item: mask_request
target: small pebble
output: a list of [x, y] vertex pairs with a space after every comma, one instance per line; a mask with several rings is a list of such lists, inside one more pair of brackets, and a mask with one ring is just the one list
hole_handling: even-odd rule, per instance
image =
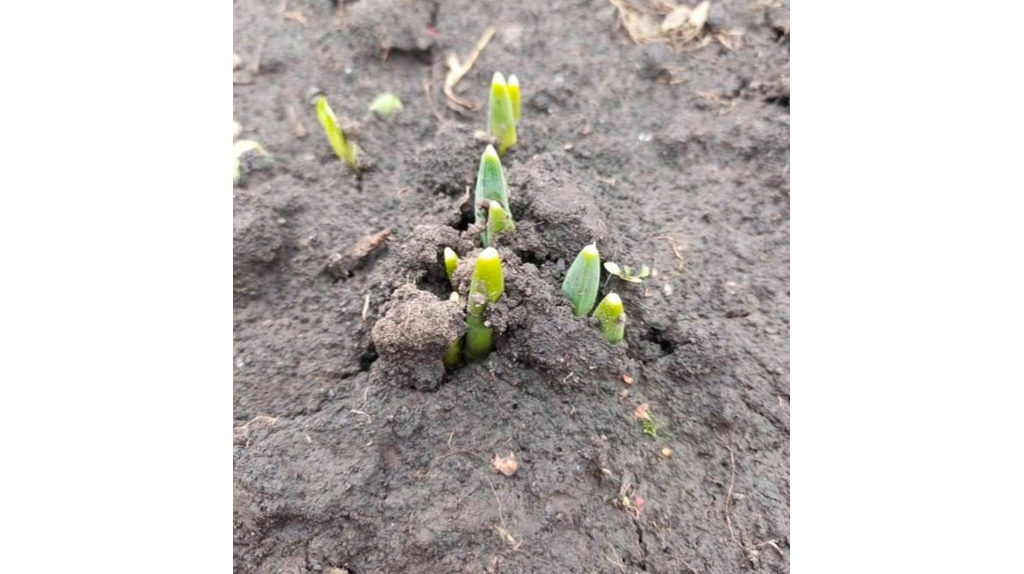
[[239, 54], [235, 53], [233, 55], [233, 70], [237, 70], [242, 67], [244, 62], [242, 57]]
[[672, 449], [666, 447], [661, 450], [661, 454], [666, 458], [671, 458], [674, 454]]

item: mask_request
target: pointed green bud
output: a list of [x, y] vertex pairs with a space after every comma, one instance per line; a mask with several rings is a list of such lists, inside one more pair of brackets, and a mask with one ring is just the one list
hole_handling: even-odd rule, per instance
[[593, 316], [599, 320], [603, 334], [612, 344], [616, 344], [621, 341], [624, 335], [624, 327], [626, 319], [623, 309], [623, 305], [619, 296], [615, 293], [609, 293], [598, 305]]
[[513, 74], [508, 77], [507, 86], [512, 107], [513, 115], [517, 125], [521, 118], [520, 88], [517, 76]]
[[392, 114], [403, 110], [403, 103], [398, 97], [390, 93], [384, 93], [377, 96], [371, 103], [369, 110], [374, 113], [386, 117]]
[[497, 251], [493, 248], [486, 248], [477, 257], [471, 283], [469, 298], [469, 312], [473, 315], [480, 315], [489, 303], [497, 301], [504, 292], [504, 280], [500, 257]]
[[467, 323], [469, 327], [466, 336], [466, 344], [465, 351], [468, 359], [475, 360], [485, 356], [493, 349], [493, 329], [485, 325], [483, 318], [483, 313], [488, 303], [496, 302], [504, 292], [504, 281], [500, 258], [496, 250], [488, 247], [477, 256], [476, 264], [471, 283], [469, 295]]
[[562, 285], [562, 289], [572, 304], [575, 317], [587, 316], [595, 304], [600, 280], [600, 255], [595, 245], [591, 244], [585, 247], [576, 258], [570, 268]]
[[490, 134], [498, 141], [500, 153], [504, 153], [508, 148], [516, 144], [517, 140], [515, 121], [509, 90], [504, 77], [499, 71], [493, 75], [488, 105], [488, 117]]
[[491, 201], [489, 205], [487, 225], [486, 231], [483, 235], [483, 242], [485, 246], [490, 244], [500, 232], [505, 231], [513, 232], [515, 229], [515, 225], [498, 201]]
[[[449, 247], [445, 247], [444, 252], [444, 262], [447, 275], [450, 281], [454, 284], [453, 276], [459, 262], [459, 259], [456, 253]], [[453, 295], [457, 295], [457, 293], [453, 293]]]
[[324, 130], [333, 149], [338, 157], [344, 160], [354, 169], [358, 171], [357, 156], [358, 152], [355, 144], [351, 144], [346, 141], [338, 120], [328, 103], [325, 96], [320, 95], [315, 98], [316, 111], [318, 119]]
[[[456, 338], [451, 344], [444, 357], [443, 358], [443, 362], [446, 367], [450, 368], [454, 366], [458, 363], [459, 357], [461, 350], [461, 338]], [[452, 292], [449, 299], [457, 304], [461, 304], [460, 298], [457, 292]]]
[[[506, 182], [499, 156], [493, 146], [488, 145], [482, 156], [478, 172], [474, 197], [474, 205], [475, 223], [483, 225], [487, 215], [483, 200], [500, 203], [506, 214], [507, 220], [512, 221], [512, 214], [509, 207]], [[487, 235], [486, 231], [480, 235], [484, 247], [488, 246]]]

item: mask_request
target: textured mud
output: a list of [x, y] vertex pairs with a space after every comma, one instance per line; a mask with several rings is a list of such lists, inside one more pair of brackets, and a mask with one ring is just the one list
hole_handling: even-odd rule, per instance
[[[235, 571], [248, 573], [625, 572], [789, 572], [789, 9], [786, 2], [714, 2], [709, 22], [720, 29], [743, 30], [742, 45], [732, 50], [716, 42], [674, 51], [664, 44], [635, 45], [608, 1], [498, 3], [414, 0], [363, 0], [338, 6], [322, 0], [237, 0], [233, 49], [243, 60], [235, 72], [234, 119], [273, 156], [273, 162], [243, 162], [243, 184], [234, 188], [234, 537]], [[446, 339], [461, 329], [440, 258], [447, 245], [464, 259], [455, 279], [464, 294], [476, 251], [467, 193], [484, 146], [473, 134], [484, 127], [484, 111], [457, 113], [447, 106], [441, 90], [448, 53], [464, 57], [491, 23], [498, 31], [458, 88], [461, 96], [483, 104], [492, 72], [516, 73], [523, 83], [524, 111], [519, 144], [503, 157], [517, 231], [496, 244], [506, 263], [506, 296], [488, 312], [497, 332], [496, 349], [486, 360], [446, 373], [439, 363]], [[602, 277], [623, 299], [629, 316], [624, 343], [612, 348], [589, 320], [574, 318], [558, 287], [577, 250], [595, 240], [606, 260], [658, 270], [640, 286]], [[371, 165], [358, 176], [332, 155], [307, 100], [312, 88], [323, 88]], [[385, 90], [400, 96], [406, 109], [385, 121], [366, 112], [372, 98]], [[509, 478], [490, 470], [493, 454], [516, 452], [519, 470]], [[633, 411], [647, 402], [658, 436], [645, 435]]]

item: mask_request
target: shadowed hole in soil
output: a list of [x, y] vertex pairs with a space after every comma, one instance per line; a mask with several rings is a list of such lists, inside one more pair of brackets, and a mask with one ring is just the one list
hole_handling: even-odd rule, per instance
[[666, 338], [661, 330], [654, 328], [650, 328], [645, 334], [641, 336], [641, 340], [651, 342], [657, 344], [660, 348], [663, 355], [668, 355], [674, 353], [677, 346], [676, 342]]
[[369, 346], [359, 357], [360, 371], [368, 372], [373, 364], [378, 359], [378, 355], [371, 342]]
[[787, 94], [783, 95], [766, 98], [764, 101], [767, 103], [780, 106], [781, 107], [788, 110], [790, 107], [790, 96]]

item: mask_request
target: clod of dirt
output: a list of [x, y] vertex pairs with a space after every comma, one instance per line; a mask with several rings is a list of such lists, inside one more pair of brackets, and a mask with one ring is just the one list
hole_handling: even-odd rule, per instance
[[236, 192], [234, 196], [233, 239], [233, 259], [234, 289], [236, 295], [243, 294], [254, 296], [259, 292], [258, 277], [266, 271], [277, 258], [282, 245], [282, 237], [275, 212], [259, 200], [245, 193]]
[[395, 50], [412, 54], [425, 54], [435, 45], [435, 37], [430, 32], [432, 22], [439, 7], [435, 1], [427, 0], [412, 2], [405, 0], [378, 0], [371, 2], [359, 2], [354, 4], [348, 12], [349, 18], [348, 22], [350, 31], [360, 42], [361, 51], [367, 56], [379, 56]]
[[350, 277], [353, 271], [364, 266], [372, 254], [385, 245], [387, 240], [391, 235], [390, 229], [384, 229], [377, 233], [363, 238], [343, 253], [334, 253], [329, 257], [324, 269], [327, 274], [336, 279], [344, 279]]
[[614, 251], [603, 215], [593, 200], [594, 194], [574, 171], [570, 169], [553, 154], [547, 153], [532, 158], [523, 164], [517, 164], [509, 171], [510, 206], [517, 223], [516, 233], [500, 235], [498, 239], [518, 253], [530, 253], [537, 257], [555, 261], [562, 259], [571, 262], [582, 248], [589, 243], [596, 243], [601, 251], [607, 253]]
[[374, 376], [390, 384], [397, 383], [420, 390], [432, 390], [437, 388], [444, 375], [443, 357], [449, 346], [467, 330], [462, 311], [456, 303], [441, 299], [430, 293], [421, 291], [410, 285], [404, 285], [394, 292], [389, 302], [384, 308], [384, 316], [372, 328], [372, 339], [379, 357], [374, 364]]
[[509, 477], [515, 474], [519, 467], [518, 460], [514, 452], [509, 451], [507, 455], [502, 456], [498, 454], [494, 455], [491, 461], [492, 472], [503, 474], [504, 476]]

